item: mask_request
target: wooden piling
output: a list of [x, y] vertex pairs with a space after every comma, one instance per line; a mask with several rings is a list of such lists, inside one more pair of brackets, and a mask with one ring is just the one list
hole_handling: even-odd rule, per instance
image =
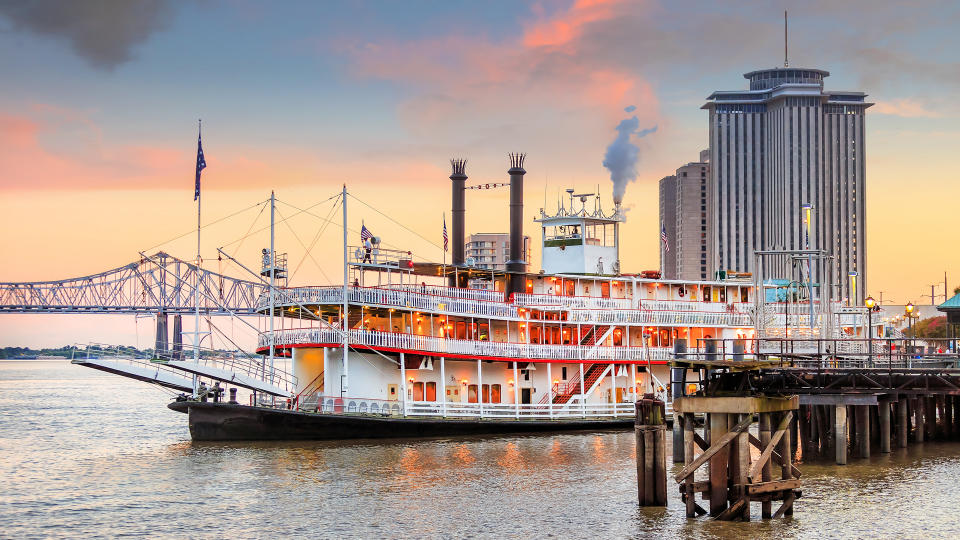
[[[770, 445], [771, 437], [771, 413], [759, 413], [759, 432], [761, 447], [766, 448]], [[761, 480], [764, 484], [772, 480], [772, 460], [767, 460], [762, 467]], [[761, 515], [764, 519], [772, 517], [772, 502], [768, 499], [764, 499], [761, 504]]]
[[901, 395], [897, 403], [898, 431], [898, 448], [907, 448], [909, 427], [908, 404], [908, 400], [906, 396]]
[[924, 397], [918, 397], [913, 400], [915, 420], [914, 421], [915, 426], [914, 431], [914, 437], [916, 443], [924, 443], [925, 426], [924, 417], [925, 408]]
[[666, 429], [664, 402], [653, 398], [653, 394], [645, 394], [643, 399], [636, 402], [635, 430], [637, 471], [638, 501], [640, 506], [666, 506], [666, 455], [665, 451]]
[[857, 440], [856, 438], [858, 458], [870, 458], [870, 431], [869, 406], [855, 406], [855, 420], [857, 425], [856, 432]]
[[890, 412], [891, 403], [888, 401], [881, 401], [878, 405], [879, 443], [879, 449], [880, 453], [890, 453], [891, 449], [891, 435]]
[[[710, 486], [710, 516], [719, 516], [727, 507], [727, 483], [729, 455], [729, 448], [725, 446], [716, 452], [710, 460], [709, 468]], [[728, 422], [727, 415], [722, 413], [710, 413], [710, 441], [718, 441], [728, 432]]]
[[[695, 419], [693, 413], [689, 413], [679, 414], [675, 413], [675, 417], [682, 418], [683, 422], [684, 448], [684, 463], [691, 463], [694, 459], [694, 448], [695, 438], [694, 423]], [[698, 516], [698, 509], [703, 510], [696, 504], [694, 486], [694, 478], [691, 474], [684, 482], [684, 500], [686, 508], [686, 517], [691, 518]]]
[[835, 406], [835, 447], [836, 465], [847, 465], [847, 436], [848, 432], [847, 423], [847, 405], [839, 404]]

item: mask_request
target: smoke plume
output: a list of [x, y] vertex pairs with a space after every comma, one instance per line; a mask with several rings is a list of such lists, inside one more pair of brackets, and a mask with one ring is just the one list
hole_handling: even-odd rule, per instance
[[[616, 128], [617, 136], [607, 148], [603, 162], [603, 166], [609, 170], [611, 179], [614, 185], [613, 199], [616, 204], [620, 204], [623, 200], [627, 184], [636, 180], [637, 174], [636, 166], [639, 155], [639, 148], [632, 142], [632, 138], [638, 139], [656, 131], [657, 126], [639, 131], [639, 120], [635, 115], [621, 121]], [[628, 113], [633, 112], [637, 107], [631, 106], [624, 109]]]

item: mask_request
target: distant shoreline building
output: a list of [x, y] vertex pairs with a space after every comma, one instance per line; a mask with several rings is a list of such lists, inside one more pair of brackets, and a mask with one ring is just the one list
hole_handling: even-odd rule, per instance
[[666, 279], [701, 280], [713, 279], [716, 268], [713, 246], [714, 229], [712, 215], [713, 211], [710, 184], [709, 150], [701, 151], [700, 162], [692, 162], [678, 168], [675, 173], [660, 180], [660, 215], [661, 233], [667, 238], [665, 243], [661, 237], [660, 249], [662, 277]]
[[[834, 298], [850, 298], [855, 303], [862, 303], [866, 291], [865, 140], [865, 110], [871, 105], [863, 92], [824, 91], [823, 83], [828, 71], [787, 67], [746, 72], [749, 90], [714, 91], [701, 108], [709, 110], [710, 178], [708, 189], [712, 203], [712, 251], [715, 258], [714, 270], [755, 272], [754, 251], [758, 249], [824, 249], [832, 258], [829, 276], [813, 276], [822, 286], [831, 285]], [[788, 261], [784, 260], [764, 269], [764, 276], [797, 279]], [[806, 203], [813, 206], [811, 236], [807, 241], [803, 207]]]
[[[467, 266], [498, 271], [506, 271], [506, 264], [509, 259], [510, 247], [510, 233], [477, 233], [468, 235], [465, 245], [465, 254]], [[530, 236], [523, 235], [522, 258], [525, 262], [524, 271], [528, 270], [530, 259]], [[481, 280], [470, 280], [470, 288], [491, 288], [493, 282]]]

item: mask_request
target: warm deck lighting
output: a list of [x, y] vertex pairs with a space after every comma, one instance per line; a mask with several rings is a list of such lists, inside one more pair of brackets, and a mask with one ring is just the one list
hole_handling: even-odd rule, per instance
[[463, 386], [467, 386], [468, 382], [467, 379], [463, 379], [461, 382], [461, 383]]

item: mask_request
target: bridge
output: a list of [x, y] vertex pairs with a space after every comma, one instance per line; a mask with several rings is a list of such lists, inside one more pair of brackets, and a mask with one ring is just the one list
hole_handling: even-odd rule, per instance
[[159, 252], [126, 265], [89, 276], [38, 282], [14, 282], [0, 283], [0, 313], [74, 313], [99, 314], [194, 314], [196, 307], [195, 286], [199, 283], [200, 313], [206, 315], [255, 315], [257, 299], [269, 289], [265, 284], [231, 277], [204, 269], [163, 252]]

